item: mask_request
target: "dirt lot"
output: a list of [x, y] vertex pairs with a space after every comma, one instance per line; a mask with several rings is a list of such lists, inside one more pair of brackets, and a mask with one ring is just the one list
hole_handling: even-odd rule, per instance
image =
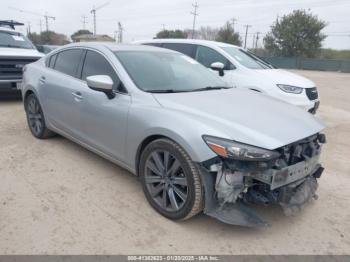
[[187, 222], [172, 222], [160, 216], [147, 204], [137, 179], [128, 172], [73, 143], [61, 137], [42, 141], [33, 138], [27, 127], [21, 101], [0, 101], [0, 112], [0, 254], [151, 254], [155, 253], [170, 254], [350, 254], [350, 78], [350, 74], [298, 71], [316, 82], [321, 94], [321, 107], [318, 115], [327, 123], [328, 144], [324, 148], [322, 160], [326, 170], [320, 182], [319, 199], [301, 213], [293, 217], [285, 217], [279, 208], [260, 208], [260, 212], [273, 226], [265, 229], [251, 229], [226, 225], [203, 215], [199, 215]]

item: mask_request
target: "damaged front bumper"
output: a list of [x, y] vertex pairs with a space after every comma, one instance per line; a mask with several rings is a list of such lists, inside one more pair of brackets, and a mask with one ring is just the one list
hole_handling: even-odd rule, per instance
[[204, 213], [221, 221], [228, 224], [252, 227], [263, 227], [269, 225], [248, 206], [252, 203], [266, 205], [275, 204], [279, 205], [283, 208], [285, 215], [290, 215], [302, 209], [306, 203], [313, 199], [317, 199], [316, 191], [318, 186], [317, 181], [323, 172], [323, 168], [319, 163], [321, 148], [317, 135], [297, 142], [280, 149], [281, 157], [272, 163], [258, 162], [246, 162], [216, 158], [199, 165], [200, 172], [203, 180], [205, 195], [205, 202]]

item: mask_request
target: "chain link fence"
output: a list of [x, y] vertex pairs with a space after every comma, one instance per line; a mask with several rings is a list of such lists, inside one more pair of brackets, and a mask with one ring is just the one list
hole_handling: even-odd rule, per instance
[[321, 71], [333, 71], [350, 73], [350, 60], [323, 59], [311, 58], [287, 57], [263, 57], [263, 59], [274, 65], [279, 68], [292, 69], [316, 70]]

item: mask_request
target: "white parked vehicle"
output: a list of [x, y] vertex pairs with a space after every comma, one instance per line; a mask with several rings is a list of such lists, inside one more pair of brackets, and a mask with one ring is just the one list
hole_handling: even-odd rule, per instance
[[261, 92], [273, 97], [284, 101], [302, 108], [314, 114], [320, 104], [315, 83], [301, 76], [281, 69], [277, 69], [267, 62], [262, 60], [250, 52], [240, 47], [224, 43], [212, 41], [188, 39], [154, 39], [152, 40], [137, 41], [133, 43], [157, 46], [174, 50], [190, 56], [208, 68], [219, 71], [220, 74], [229, 85], [241, 88], [247, 88], [252, 90]]
[[22, 79], [22, 70], [24, 66], [37, 60], [44, 56], [44, 54], [40, 53], [31, 42], [29, 39], [19, 32], [14, 29], [16, 25], [22, 25], [24, 24], [13, 21], [0, 21], [0, 97], [5, 95], [8, 96], [20, 96], [21, 92], [20, 91]]

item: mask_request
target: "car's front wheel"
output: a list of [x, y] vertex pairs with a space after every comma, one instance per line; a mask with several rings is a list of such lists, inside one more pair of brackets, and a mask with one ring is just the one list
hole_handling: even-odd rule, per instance
[[168, 139], [158, 139], [146, 146], [142, 153], [139, 168], [139, 172], [145, 194], [147, 199], [153, 208], [165, 217], [176, 220], [183, 219], [187, 219], [202, 211], [203, 207], [203, 192], [202, 185], [198, 169], [184, 149], [176, 143]]
[[24, 102], [28, 125], [32, 134], [37, 138], [44, 139], [52, 136], [56, 133], [54, 133], [47, 128], [45, 121], [43, 112], [40, 104], [38, 99], [37, 98], [34, 94], [29, 94], [26, 98]]

